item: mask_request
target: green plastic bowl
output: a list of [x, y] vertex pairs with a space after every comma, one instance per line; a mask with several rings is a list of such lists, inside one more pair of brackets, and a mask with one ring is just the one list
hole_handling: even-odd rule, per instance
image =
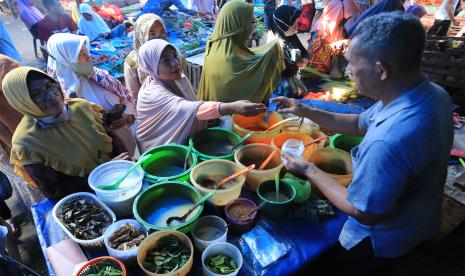
[[294, 187], [288, 183], [282, 180], [280, 182], [280, 193], [283, 193], [288, 199], [287, 201], [279, 202], [273, 201], [268, 199], [263, 196], [270, 192], [275, 193], [275, 180], [265, 181], [265, 182], [261, 183], [257, 190], [258, 195], [260, 200], [260, 204], [266, 202], [264, 206], [260, 210], [267, 216], [273, 218], [277, 218], [281, 217], [286, 214], [288, 210], [296, 195], [296, 191]]
[[363, 136], [353, 136], [341, 134], [335, 134], [337, 135], [333, 135], [330, 139], [330, 147], [337, 148], [345, 151], [351, 153], [352, 148], [356, 147], [357, 146], [362, 142], [363, 138]]
[[240, 141], [241, 137], [235, 133], [229, 130], [221, 128], [208, 128], [200, 131], [190, 138], [189, 145], [193, 145], [193, 149], [201, 161], [204, 161], [214, 159], [222, 159], [227, 160], [234, 161], [234, 152], [227, 154], [222, 154], [215, 155], [206, 151], [210, 150], [214, 151], [215, 143], [228, 143], [232, 146], [236, 145]]
[[203, 196], [191, 185], [185, 182], [179, 182], [171, 181], [169, 182], [163, 182], [150, 187], [139, 195], [135, 200], [133, 204], [133, 213], [137, 221], [143, 225], [148, 231], [171, 230], [177, 230], [186, 234], [191, 231], [191, 230], [196, 223], [198, 218], [201, 214], [203, 209], [203, 203], [198, 207], [193, 216], [181, 224], [170, 227], [158, 226], [152, 224], [147, 221], [148, 216], [156, 209], [156, 204], [160, 202], [160, 200], [168, 201], [172, 198], [185, 198], [192, 201], [195, 205]]
[[144, 177], [147, 181], [155, 184], [166, 181], [175, 181], [188, 182], [190, 178], [189, 177], [192, 170], [198, 163], [197, 155], [192, 151], [188, 163], [188, 167], [186, 171], [183, 171], [183, 166], [186, 155], [188, 151], [188, 147], [183, 145], [171, 144], [163, 145], [152, 148], [143, 153], [141, 158], [149, 153], [153, 155], [145, 162], [141, 166], [145, 173]]

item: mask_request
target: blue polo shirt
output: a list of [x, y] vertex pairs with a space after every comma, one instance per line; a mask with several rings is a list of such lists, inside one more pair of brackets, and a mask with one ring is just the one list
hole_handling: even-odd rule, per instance
[[340, 244], [348, 250], [367, 237], [371, 238], [375, 256], [388, 258], [401, 256], [411, 250], [418, 244], [434, 236], [440, 229], [443, 189], [447, 174], [447, 163], [453, 139], [453, 129], [451, 103], [449, 96], [443, 89], [425, 78], [420, 84], [384, 107], [381, 100], [359, 116], [359, 125], [367, 131], [362, 143], [351, 151], [352, 156], [354, 176], [351, 184], [348, 189], [348, 199], [352, 205], [360, 211], [384, 215], [383, 219], [374, 225], [363, 225], [354, 218], [349, 216], [339, 237]]

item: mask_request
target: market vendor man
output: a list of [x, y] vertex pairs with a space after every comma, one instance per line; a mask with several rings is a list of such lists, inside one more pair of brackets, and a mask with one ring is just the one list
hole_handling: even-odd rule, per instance
[[71, 16], [64, 13], [64, 10], [59, 1], [55, 0], [43, 0], [43, 4], [48, 12], [47, 16], [42, 19], [38, 24], [37, 31], [38, 29], [38, 36], [41, 41], [46, 42], [53, 34], [60, 33], [76, 33], [77, 27]]
[[290, 172], [304, 176], [312, 183], [338, 208], [347, 214], [348, 218], [339, 237], [339, 244], [330, 252], [332, 267], [325, 267], [326, 275], [335, 275], [328, 270], [335, 269], [350, 275], [383, 275], [393, 268], [395, 263], [418, 245], [432, 238], [440, 229], [443, 189], [447, 173], [447, 163], [453, 139], [451, 100], [445, 90], [430, 81], [421, 71], [420, 64], [426, 38], [424, 29], [419, 20], [412, 15], [393, 12], [374, 16], [363, 21], [354, 32], [346, 56], [349, 63], [348, 67], [361, 95], [377, 100], [372, 107], [359, 115], [346, 115], [327, 112], [305, 106], [295, 100], [281, 97], [274, 100], [283, 112], [309, 118], [328, 131], [352, 135], [364, 135], [363, 142], [352, 150], [353, 180], [348, 188], [343, 187], [325, 174], [315, 164], [285, 156], [289, 162], [286, 167]]

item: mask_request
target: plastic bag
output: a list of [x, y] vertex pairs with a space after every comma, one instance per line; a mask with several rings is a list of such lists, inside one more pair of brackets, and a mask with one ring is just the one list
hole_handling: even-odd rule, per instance
[[242, 237], [237, 242], [240, 250], [241, 250], [244, 260], [244, 266], [250, 274], [260, 276], [265, 274], [272, 266], [277, 261], [288, 253], [292, 247], [292, 242], [286, 238], [281, 234], [274, 230], [271, 224], [264, 220], [261, 220], [252, 230], [242, 235]]

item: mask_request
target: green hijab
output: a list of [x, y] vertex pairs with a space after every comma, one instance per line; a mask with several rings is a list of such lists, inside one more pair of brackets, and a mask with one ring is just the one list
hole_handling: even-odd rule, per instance
[[213, 33], [207, 44], [204, 63], [199, 88], [199, 100], [229, 102], [239, 100], [249, 100], [253, 102], [261, 102], [267, 99], [277, 87], [280, 76], [285, 67], [281, 47], [277, 40], [255, 48], [248, 48], [246, 44], [252, 34], [254, 17], [252, 5], [239, 1], [234, 0], [225, 4], [221, 10]]

